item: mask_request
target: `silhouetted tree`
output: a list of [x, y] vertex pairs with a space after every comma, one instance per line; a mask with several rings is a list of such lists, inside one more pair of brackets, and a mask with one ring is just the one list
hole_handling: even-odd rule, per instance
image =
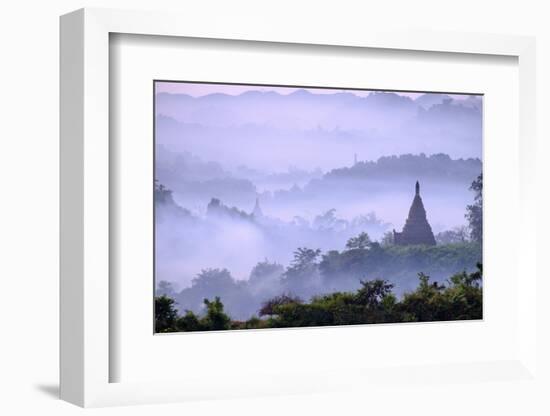
[[263, 281], [267, 279], [269, 280], [273, 277], [280, 277], [284, 272], [284, 267], [276, 262], [269, 262], [267, 259], [262, 262], [258, 262], [253, 268], [250, 273], [249, 282], [251, 284], [261, 283]]
[[302, 299], [296, 296], [289, 294], [282, 294], [266, 301], [262, 305], [259, 311], [259, 316], [267, 316], [265, 315], [273, 316], [276, 312], [277, 307], [284, 305], [293, 303], [295, 304], [299, 304], [303, 303]]
[[468, 229], [464, 226], [460, 227], [456, 227], [450, 230], [443, 231], [439, 233], [435, 236], [436, 242], [439, 244], [450, 244], [463, 243], [467, 242], [469, 238], [469, 234]]
[[321, 253], [321, 249], [298, 248], [294, 253], [294, 258], [289, 266], [283, 274], [282, 283], [287, 290], [300, 295], [311, 294], [312, 291], [318, 283], [319, 275], [317, 259]]
[[172, 299], [165, 297], [156, 298], [156, 327], [158, 332], [185, 331], [203, 331], [233, 329], [339, 325], [398, 322], [482, 319], [482, 265], [478, 263], [476, 271], [472, 273], [462, 272], [450, 277], [446, 286], [430, 281], [430, 276], [419, 272], [419, 286], [413, 291], [405, 294], [402, 300], [398, 301], [392, 291], [393, 285], [383, 280], [362, 281], [360, 289], [353, 292], [336, 292], [312, 297], [309, 303], [305, 303], [298, 297], [288, 294], [277, 296], [264, 302], [260, 311], [260, 316], [268, 315], [270, 319], [260, 319], [253, 315], [247, 320], [232, 320], [224, 311], [224, 306], [218, 296], [212, 302], [205, 298], [206, 313], [200, 320], [193, 312], [187, 311], [184, 316], [176, 317]]
[[316, 265], [315, 262], [321, 253], [321, 249], [298, 248], [294, 253], [294, 258], [291, 263], [291, 265], [284, 274], [286, 274], [308, 270]]
[[156, 294], [159, 296], [164, 295], [169, 297], [173, 297], [174, 296], [176, 292], [172, 283], [167, 281], [162, 280], [164, 281], [160, 281], [157, 285]]
[[392, 230], [384, 233], [380, 241], [381, 246], [386, 247], [394, 244], [394, 238]]
[[175, 330], [175, 323], [177, 316], [177, 312], [174, 306], [175, 302], [174, 300], [168, 297], [163, 295], [155, 298], [155, 332], [169, 332]]
[[392, 293], [394, 285], [384, 280], [377, 279], [370, 281], [361, 281], [361, 288], [357, 292], [355, 296], [355, 302], [370, 308], [374, 308], [380, 306], [384, 298]]
[[336, 231], [344, 229], [348, 226], [348, 222], [345, 220], [337, 218], [335, 214], [337, 210], [333, 208], [327, 211], [321, 215], [316, 216], [313, 222], [313, 226], [318, 229], [323, 230], [332, 230]]
[[178, 317], [176, 321], [176, 327], [178, 331], [197, 331], [206, 329], [200, 322], [198, 317], [191, 311], [186, 311], [185, 315]]
[[227, 269], [214, 269], [210, 268], [208, 269], [203, 269], [196, 277], [192, 279], [192, 287], [205, 290], [213, 290], [219, 293], [224, 293], [229, 288], [233, 286], [235, 282], [230, 273]]
[[482, 243], [483, 234], [482, 201], [483, 179], [482, 173], [472, 183], [469, 189], [475, 192], [474, 203], [467, 206], [467, 212], [465, 216], [469, 223], [470, 233], [470, 238], [474, 241]]
[[156, 179], [155, 178], [154, 194], [154, 198], [155, 202], [162, 203], [172, 202], [172, 191], [167, 188], [161, 183]]
[[418, 274], [420, 283], [417, 289], [413, 292], [405, 294], [400, 306], [405, 321], [435, 321], [442, 320], [448, 315], [443, 294], [445, 287], [436, 282], [430, 283], [430, 277], [422, 273]]
[[230, 324], [231, 320], [228, 315], [226, 315], [224, 311], [224, 307], [219, 297], [215, 297], [214, 301], [209, 301], [208, 299], [204, 299], [204, 303], [207, 310], [206, 315], [202, 322], [205, 328], [209, 330], [222, 330], [229, 329]]
[[357, 237], [353, 237], [348, 240], [346, 244], [346, 248], [349, 249], [364, 249], [369, 248], [372, 242], [369, 236], [366, 232], [361, 232]]

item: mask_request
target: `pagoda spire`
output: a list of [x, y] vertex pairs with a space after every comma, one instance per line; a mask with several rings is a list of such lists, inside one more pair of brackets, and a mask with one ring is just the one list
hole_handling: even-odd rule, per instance
[[415, 188], [415, 195], [404, 226], [402, 232], [393, 231], [394, 241], [395, 245], [437, 245], [430, 225], [427, 219], [426, 211], [424, 207], [422, 199], [420, 196], [420, 186], [419, 181], [416, 181]]

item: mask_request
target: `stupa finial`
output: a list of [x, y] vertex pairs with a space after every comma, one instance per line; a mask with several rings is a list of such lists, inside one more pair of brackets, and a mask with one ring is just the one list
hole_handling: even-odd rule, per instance
[[419, 181], [417, 179], [415, 187], [415, 191], [416, 195], [419, 195], [420, 189]]

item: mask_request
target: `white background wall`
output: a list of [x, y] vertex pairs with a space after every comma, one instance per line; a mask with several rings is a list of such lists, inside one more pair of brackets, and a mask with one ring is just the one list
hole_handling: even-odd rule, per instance
[[[327, 31], [337, 31], [341, 25], [377, 25], [428, 28], [448, 30], [536, 35], [538, 42], [538, 114], [540, 175], [550, 179], [548, 165], [550, 126], [547, 120], [550, 113], [550, 12], [544, 9], [546, 1], [465, 0], [457, 1], [426, 0], [346, 1], [253, 1], [203, 1], [199, 2], [158, 0], [90, 0], [86, 2], [63, 0], [12, 0], [3, 2], [0, 11], [0, 84], [0, 169], [1, 173], [0, 228], [0, 317], [3, 331], [0, 343], [0, 413], [7, 415], [30, 414], [76, 414], [82, 410], [56, 400], [58, 379], [58, 48], [58, 16], [83, 6], [175, 10], [207, 16], [211, 13], [226, 15], [228, 19], [237, 14], [271, 16], [283, 25], [286, 19], [299, 19], [306, 30], [309, 20], [326, 21]], [[494, 414], [544, 414], [544, 410], [536, 405], [530, 392], [516, 390], [503, 383], [490, 399], [459, 385], [456, 400], [441, 403], [437, 398], [438, 386], [429, 393], [412, 392], [409, 398], [371, 397], [366, 393], [361, 397], [344, 393], [329, 395], [271, 398], [95, 410], [97, 414], [134, 415], [173, 412], [180, 414], [322, 414], [369, 413], [376, 408], [389, 413], [401, 402], [407, 401], [410, 414], [480, 414], [484, 411]], [[540, 213], [550, 213], [547, 182], [541, 181], [546, 195], [541, 198]], [[550, 351], [547, 333], [542, 333], [546, 352]], [[546, 217], [541, 223], [541, 229], [550, 234]], [[549, 285], [545, 283], [538, 290], [547, 294]], [[540, 265], [548, 268], [548, 261], [543, 258]], [[541, 366], [549, 363], [543, 354]]]

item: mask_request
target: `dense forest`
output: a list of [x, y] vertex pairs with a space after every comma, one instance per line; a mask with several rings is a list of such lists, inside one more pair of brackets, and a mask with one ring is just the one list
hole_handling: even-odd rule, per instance
[[[408, 292], [414, 291], [417, 285], [416, 273], [422, 272], [436, 281], [444, 281], [457, 272], [472, 273], [476, 271], [476, 264], [482, 261], [482, 175], [471, 184], [471, 190], [475, 192], [474, 203], [467, 206], [465, 216], [469, 224], [468, 228], [448, 230], [436, 235], [437, 245], [433, 246], [418, 245], [402, 246], [393, 244], [391, 231], [378, 241], [372, 240], [367, 232], [361, 232], [350, 238], [342, 249], [323, 251], [317, 248], [300, 247], [295, 250], [291, 260], [286, 267], [277, 262], [266, 259], [255, 264], [251, 269], [246, 279], [236, 279], [229, 269], [215, 267], [202, 269], [192, 280], [189, 286], [179, 290], [165, 280], [157, 283], [156, 296], [166, 295], [174, 300], [174, 307], [180, 314], [188, 310], [196, 314], [205, 314], [204, 298], [222, 297], [226, 313], [236, 320], [245, 320], [259, 311], [264, 301], [284, 293], [306, 300], [316, 296], [322, 296], [337, 292], [348, 292], [358, 290], [361, 281], [372, 281], [382, 278], [392, 285], [392, 292], [398, 299]], [[210, 205], [210, 210], [222, 210], [224, 214], [251, 221], [255, 218], [243, 212], [220, 205], [217, 200]], [[169, 193], [162, 188], [158, 197], [169, 198]], [[184, 219], [189, 215], [184, 211], [176, 211]]]
[[286, 268], [282, 265], [268, 260], [261, 261], [252, 270], [248, 280], [236, 280], [227, 269], [205, 268], [193, 279], [190, 287], [177, 292], [168, 282], [160, 282], [157, 289], [157, 294], [170, 296], [180, 305], [196, 313], [204, 312], [203, 298], [223, 297], [226, 308], [235, 319], [244, 319], [257, 312], [265, 299], [283, 293], [289, 293], [304, 299], [308, 299], [316, 295], [357, 289], [361, 280], [373, 280], [382, 277], [392, 284], [396, 296], [401, 296], [407, 291], [413, 290], [418, 282], [409, 270], [422, 271], [438, 281], [449, 277], [449, 270], [457, 271], [462, 270], [469, 272], [475, 271], [475, 265], [481, 258], [481, 246], [475, 242], [469, 242], [432, 246], [408, 246], [382, 245], [377, 242], [364, 242], [355, 240], [368, 239], [368, 235], [364, 233], [349, 240], [348, 247], [341, 251], [333, 250], [325, 253], [312, 249], [303, 247], [296, 250], [292, 261]]
[[399, 300], [392, 291], [394, 285], [384, 280], [361, 281], [360, 288], [353, 292], [338, 292], [312, 297], [309, 302], [304, 302], [300, 297], [289, 294], [283, 294], [267, 300], [263, 303], [257, 314], [246, 320], [234, 320], [224, 310], [224, 305], [220, 297], [203, 300], [206, 311], [201, 317], [189, 310], [179, 315], [176, 309], [174, 299], [164, 295], [155, 298], [155, 312], [156, 332], [203, 331], [223, 330], [321, 326], [385, 323], [437, 321], [482, 319], [482, 265], [478, 263], [478, 270], [472, 273], [463, 272], [453, 275], [442, 285], [423, 273], [418, 274], [419, 283], [415, 290], [407, 293]]
[[[341, 208], [345, 206], [349, 216], [364, 214], [370, 211], [378, 211], [380, 206], [385, 206], [384, 215], [385, 222], [394, 222], [402, 216], [402, 212], [393, 212], [387, 204], [393, 201], [409, 202], [412, 178], [426, 184], [425, 195], [435, 209], [431, 211], [432, 220], [446, 225], [451, 218], [460, 218], [461, 214], [450, 208], [463, 206], [470, 197], [467, 187], [482, 169], [482, 162], [479, 158], [453, 159], [447, 154], [405, 154], [381, 157], [373, 161], [359, 159], [350, 166], [343, 166], [325, 170], [292, 168], [276, 174], [241, 166], [232, 170], [226, 169], [218, 162], [206, 161], [188, 152], [180, 153], [170, 152], [166, 146], [158, 145], [156, 151], [157, 162], [156, 175], [159, 181], [173, 191], [179, 204], [199, 214], [214, 196], [228, 205], [247, 209], [251, 208], [258, 196], [264, 209], [287, 221], [296, 216], [304, 217], [308, 211], [320, 214], [334, 208], [341, 213]], [[445, 208], [445, 215], [439, 208]]]

